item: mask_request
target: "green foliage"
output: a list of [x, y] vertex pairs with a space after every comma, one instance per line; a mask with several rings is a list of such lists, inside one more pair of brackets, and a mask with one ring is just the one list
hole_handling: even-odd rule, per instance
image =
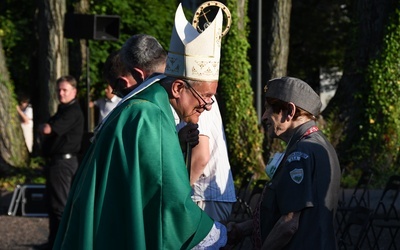
[[0, 190], [5, 190], [12, 191], [17, 184], [25, 183], [29, 183], [44, 184], [45, 180], [43, 173], [44, 159], [40, 157], [35, 157], [30, 159], [30, 163], [26, 166], [19, 168], [14, 168], [8, 173], [0, 178]]
[[355, 160], [368, 159], [373, 169], [380, 175], [380, 179], [384, 179], [391, 175], [400, 173], [398, 166], [400, 162], [400, 93], [400, 59], [399, 55], [400, 47], [400, 10], [397, 9], [386, 28], [386, 32], [383, 41], [383, 45], [378, 56], [371, 60], [366, 71], [366, 85], [370, 86], [370, 90], [366, 94], [366, 104], [364, 120], [360, 128], [362, 136], [359, 143], [350, 150], [354, 152]]
[[337, 107], [336, 106], [333, 110], [325, 120], [322, 116], [317, 121], [318, 126], [322, 131], [327, 138], [330, 143], [336, 148], [338, 144], [345, 139], [345, 136], [343, 136], [343, 127], [341, 121], [340, 121], [338, 116], [336, 115], [339, 111]]
[[102, 69], [107, 56], [113, 51], [120, 49], [124, 42], [131, 36], [135, 34], [143, 33], [151, 35], [158, 39], [166, 50], [169, 46], [170, 37], [173, 25], [175, 11], [178, 4], [177, 0], [168, 0], [164, 1], [156, 0], [139, 0], [133, 1], [123, 0], [119, 1], [109, 0], [91, 1], [91, 14], [104, 15], [116, 15], [120, 16], [120, 37], [118, 41], [90, 41], [90, 80], [93, 85], [92, 94], [94, 99], [101, 96], [106, 83], [102, 80]]
[[[262, 147], [263, 135], [259, 129], [257, 117], [253, 104], [253, 99], [254, 95], [250, 83], [250, 71], [251, 67], [247, 57], [247, 53], [250, 46], [247, 38], [248, 34], [247, 29], [239, 29], [238, 4], [236, 0], [227, 0], [227, 7], [231, 10], [232, 18], [232, 27], [227, 36], [222, 39], [222, 47], [221, 64], [219, 84], [219, 98], [223, 100], [221, 106], [225, 109], [222, 113], [225, 127], [231, 166], [236, 180], [240, 179], [248, 173], [260, 172], [263, 167], [262, 158]], [[246, 17], [245, 25], [248, 21]]]
[[352, 188], [356, 186], [362, 174], [362, 170], [358, 168], [354, 168], [356, 169], [351, 169], [351, 170], [346, 172], [342, 175], [341, 182], [341, 187], [346, 188]]
[[2, 38], [7, 65], [13, 80], [16, 84], [15, 89], [17, 93], [21, 91], [28, 92], [31, 90], [31, 79], [30, 68], [32, 67], [31, 62], [32, 58], [36, 55], [31, 50], [36, 47], [34, 22], [35, 8], [35, 1], [25, 1], [23, 4], [23, 8], [21, 8], [21, 2], [10, 0], [4, 0], [0, 9], [0, 37]]

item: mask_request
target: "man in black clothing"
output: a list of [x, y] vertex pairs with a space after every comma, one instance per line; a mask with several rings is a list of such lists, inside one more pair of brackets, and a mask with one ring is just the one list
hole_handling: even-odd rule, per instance
[[84, 126], [84, 119], [83, 114], [77, 99], [77, 83], [74, 77], [70, 76], [62, 76], [57, 81], [58, 98], [60, 103], [56, 114], [49, 119], [48, 122], [39, 126], [39, 130], [43, 137], [42, 153], [47, 160], [45, 169], [46, 179], [47, 202], [49, 217], [49, 235], [48, 242], [39, 249], [51, 249], [53, 245], [65, 206], [72, 181], [78, 166], [78, 160], [77, 155], [80, 150]]

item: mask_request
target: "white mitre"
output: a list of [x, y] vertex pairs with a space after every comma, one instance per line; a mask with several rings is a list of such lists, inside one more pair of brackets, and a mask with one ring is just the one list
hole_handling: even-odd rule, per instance
[[170, 76], [181, 77], [192, 80], [207, 81], [213, 81], [218, 80], [219, 76], [221, 41], [223, 17], [221, 10], [218, 11], [218, 13], [211, 24], [200, 34], [187, 20], [184, 14], [181, 3], [176, 10], [174, 27], [172, 32], [166, 66], [165, 74]]

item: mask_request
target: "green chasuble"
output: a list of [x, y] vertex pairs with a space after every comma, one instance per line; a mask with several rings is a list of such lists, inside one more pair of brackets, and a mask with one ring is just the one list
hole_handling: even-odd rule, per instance
[[155, 83], [142, 92], [121, 104], [113, 111], [99, 132], [79, 168], [73, 184], [58, 233], [54, 249], [86, 250], [95, 249], [130, 249], [134, 250], [149, 249], [189, 249], [198, 244], [209, 233], [214, 221], [191, 200], [191, 189], [186, 168], [181, 150], [167, 93], [159, 83]]

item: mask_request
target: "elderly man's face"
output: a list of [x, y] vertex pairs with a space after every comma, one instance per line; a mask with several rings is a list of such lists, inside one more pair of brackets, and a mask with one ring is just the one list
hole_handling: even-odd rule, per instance
[[265, 101], [265, 111], [262, 117], [262, 122], [266, 125], [267, 131], [266, 131], [271, 138], [277, 138], [281, 135], [286, 131], [288, 127], [288, 123], [286, 122], [287, 112], [282, 110], [277, 113], [273, 112], [273, 108], [269, 105], [267, 101]]
[[213, 97], [216, 93], [218, 83], [217, 81], [209, 82], [197, 82], [191, 85], [183, 80], [185, 83], [185, 87], [178, 103], [180, 103], [181, 117], [185, 122], [198, 123], [199, 117], [201, 113], [212, 108]]

